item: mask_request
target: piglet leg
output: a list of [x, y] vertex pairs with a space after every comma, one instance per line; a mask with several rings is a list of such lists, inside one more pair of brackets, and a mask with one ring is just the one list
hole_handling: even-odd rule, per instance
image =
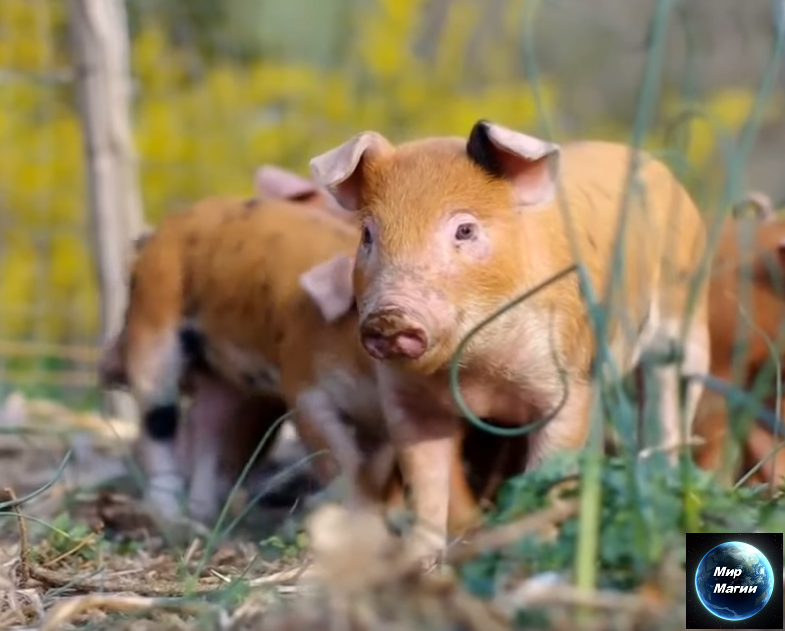
[[450, 496], [451, 477], [454, 467], [453, 459], [460, 449], [460, 422], [454, 415], [437, 408], [422, 407], [423, 400], [417, 400], [418, 406], [408, 404], [410, 399], [396, 390], [385, 371], [380, 370], [380, 395], [382, 406], [392, 441], [395, 447], [404, 481], [409, 487], [416, 524], [409, 543], [409, 552], [428, 566], [433, 563], [446, 546]]
[[[660, 406], [660, 416], [662, 420], [662, 438], [663, 446], [668, 449], [668, 457], [671, 463], [676, 464], [678, 457], [678, 450], [674, 448], [691, 437], [693, 421], [704, 389], [702, 382], [693, 380], [688, 384], [684, 411], [684, 425], [682, 437], [682, 421], [679, 392], [680, 388], [680, 372], [690, 375], [704, 375], [709, 373], [710, 360], [708, 331], [704, 326], [694, 323], [684, 341], [684, 357], [681, 365], [673, 363], [654, 368], [654, 377], [657, 383]], [[661, 344], [665, 341], [678, 340], [681, 324], [678, 319], [665, 320], [654, 343]]]
[[356, 441], [349, 431], [330, 395], [317, 387], [298, 394], [296, 401], [297, 416], [295, 421], [299, 435], [310, 453], [327, 452], [316, 457], [314, 464], [320, 483], [326, 486], [339, 474], [348, 484], [347, 505], [354, 506], [363, 503], [361, 486], [358, 481], [362, 463], [362, 456]]
[[391, 430], [397, 449], [403, 475], [411, 490], [412, 506], [417, 521], [410, 544], [412, 554], [427, 564], [433, 563], [446, 546], [450, 496], [450, 485], [457, 419], [446, 417], [424, 419], [390, 412]]
[[243, 395], [228, 384], [216, 378], [200, 375], [195, 378], [195, 385], [188, 420], [188, 430], [191, 437], [191, 481], [189, 493], [189, 512], [192, 517], [203, 522], [208, 522], [215, 518], [220, 508], [220, 490], [219, 469], [224, 437], [227, 431], [231, 431], [234, 419], [243, 401]]
[[[140, 340], [129, 348], [129, 383], [133, 394], [141, 409], [143, 422], [140, 442], [145, 470], [148, 480], [145, 491], [146, 501], [165, 519], [177, 518], [180, 514], [179, 499], [185, 489], [185, 478], [177, 463], [177, 442], [179, 407], [179, 382], [184, 363], [176, 328], [171, 327], [161, 331], [140, 333], [131, 337]], [[129, 328], [129, 335], [134, 332], [137, 327]]]
[[475, 496], [467, 480], [464, 468], [463, 451], [464, 434], [460, 431], [452, 442], [453, 450], [450, 465], [451, 464], [449, 499], [448, 532], [452, 535], [459, 534], [477, 525], [481, 515]]

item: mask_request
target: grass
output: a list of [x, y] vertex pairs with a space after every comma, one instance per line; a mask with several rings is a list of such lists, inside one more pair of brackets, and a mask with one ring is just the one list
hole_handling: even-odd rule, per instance
[[[185, 525], [174, 539], [146, 512], [133, 491], [122, 491], [118, 479], [105, 481], [96, 492], [67, 481], [84, 462], [72, 458], [60, 467], [44, 461], [51, 479], [45, 488], [5, 492], [0, 512], [0, 604], [0, 628], [12, 625], [46, 631], [71, 625], [81, 629], [299, 629], [303, 628], [410, 629], [683, 629], [685, 600], [684, 533], [689, 514], [696, 514], [700, 532], [784, 531], [785, 505], [770, 496], [768, 487], [723, 489], [710, 473], [689, 466], [689, 492], [686, 496], [682, 470], [664, 465], [665, 452], [653, 450], [633, 459], [618, 455], [600, 456], [596, 548], [591, 588], [576, 586], [576, 554], [581, 544], [581, 499], [585, 492], [585, 465], [589, 452], [556, 456], [535, 471], [505, 481], [482, 528], [472, 539], [448, 549], [446, 571], [424, 575], [403, 554], [400, 537], [392, 535], [376, 515], [348, 514], [330, 503], [291, 510], [257, 506], [239, 520], [237, 507], [227, 507], [226, 514], [235, 518], [234, 529], [218, 526], [209, 532]], [[128, 448], [129, 435], [111, 448], [114, 454]], [[29, 455], [18, 453], [16, 466], [25, 466]], [[42, 447], [56, 453], [52, 443]]]

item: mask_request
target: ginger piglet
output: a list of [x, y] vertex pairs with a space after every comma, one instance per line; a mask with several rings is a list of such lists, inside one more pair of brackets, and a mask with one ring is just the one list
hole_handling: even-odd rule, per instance
[[[343, 207], [356, 212], [362, 228], [356, 251], [353, 282], [363, 347], [374, 360], [384, 413], [422, 530], [412, 540], [413, 554], [432, 560], [445, 546], [452, 453], [462, 425], [449, 388], [447, 368], [459, 342], [469, 330], [506, 302], [578, 261], [582, 263], [600, 299], [608, 293], [615, 239], [629, 166], [634, 156], [641, 163], [635, 179], [646, 196], [633, 195], [626, 209], [627, 225], [619, 287], [614, 288], [607, 327], [610, 352], [622, 372], [638, 364], [642, 351], [668, 343], [681, 334], [689, 285], [705, 247], [705, 231], [699, 210], [666, 165], [646, 154], [618, 144], [590, 140], [561, 145], [482, 120], [475, 124], [467, 137], [434, 137], [394, 145], [378, 132], [366, 131], [310, 161], [314, 181], [330, 190]], [[476, 335], [464, 350], [459, 382], [463, 399], [477, 416], [511, 426], [524, 426], [554, 412], [564, 396], [560, 371], [566, 371], [568, 390], [565, 402], [549, 423], [529, 434], [524, 465], [528, 471], [557, 450], [582, 448], [587, 436], [592, 361], [597, 350], [577, 277], [568, 276], [495, 320]], [[706, 372], [709, 365], [707, 289], [701, 286], [683, 344], [683, 360], [653, 368], [658, 387], [664, 442], [679, 442], [679, 372]], [[687, 431], [703, 387], [692, 381], [687, 394]]]

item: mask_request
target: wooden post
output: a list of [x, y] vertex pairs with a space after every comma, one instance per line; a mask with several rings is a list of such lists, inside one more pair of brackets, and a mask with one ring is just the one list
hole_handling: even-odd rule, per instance
[[[71, 39], [76, 67], [76, 80], [83, 131], [83, 140], [86, 162], [92, 244], [101, 294], [101, 325], [103, 342], [116, 334], [122, 324], [126, 304], [127, 290], [126, 267], [131, 255], [131, 241], [142, 231], [143, 221], [136, 158], [131, 131], [130, 116], [131, 91], [127, 18], [123, 0], [69, 0]], [[104, 399], [111, 413], [126, 418], [137, 418], [137, 413], [128, 395], [113, 394]]]

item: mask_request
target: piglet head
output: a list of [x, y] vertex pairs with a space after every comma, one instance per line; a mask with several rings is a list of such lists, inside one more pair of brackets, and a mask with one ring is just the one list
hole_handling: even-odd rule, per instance
[[550, 205], [554, 194], [559, 148], [555, 144], [480, 120], [472, 129], [469, 138], [430, 138], [394, 146], [378, 132], [362, 132], [347, 142], [311, 160], [313, 180], [327, 188], [344, 208], [357, 212], [361, 223], [361, 237], [355, 260], [352, 280], [360, 318], [360, 335], [366, 351], [375, 359], [395, 362], [408, 369], [427, 373], [439, 369], [448, 361], [465, 332], [518, 290], [521, 283], [520, 231], [516, 229], [522, 211]]

